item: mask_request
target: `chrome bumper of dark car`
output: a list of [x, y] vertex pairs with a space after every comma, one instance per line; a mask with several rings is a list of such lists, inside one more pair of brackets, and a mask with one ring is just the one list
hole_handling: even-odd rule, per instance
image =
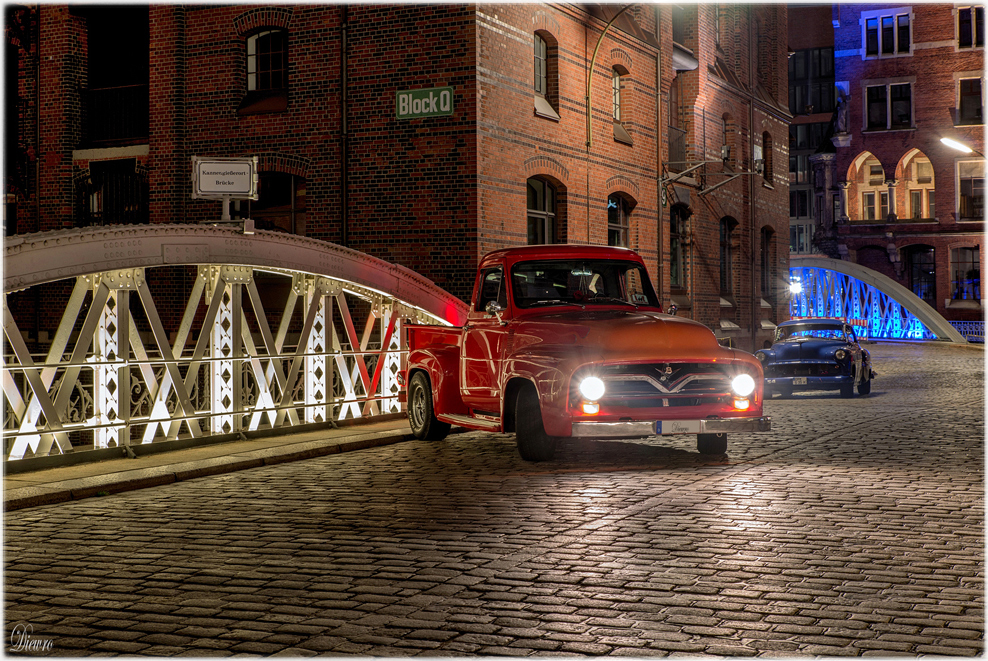
[[771, 417], [766, 416], [757, 418], [728, 418], [662, 421], [661, 432], [657, 431], [657, 421], [591, 422], [575, 422], [572, 426], [572, 436], [579, 438], [632, 438], [659, 435], [762, 432], [771, 430]]
[[764, 387], [769, 390], [773, 390], [780, 387], [787, 388], [809, 389], [830, 387], [831, 388], [854, 382], [854, 377], [850, 375], [836, 375], [832, 376], [812, 376], [790, 377], [780, 377], [764, 378]]

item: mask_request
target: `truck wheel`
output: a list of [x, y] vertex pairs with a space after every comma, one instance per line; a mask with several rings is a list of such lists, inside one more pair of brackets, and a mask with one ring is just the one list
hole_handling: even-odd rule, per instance
[[710, 434], [697, 434], [697, 449], [700, 454], [711, 455], [725, 454], [727, 450], [727, 433], [714, 433]]
[[428, 379], [424, 372], [419, 371], [413, 376], [408, 388], [408, 416], [413, 435], [420, 440], [441, 440], [447, 436], [452, 425], [439, 421], [434, 415], [432, 394]]
[[865, 368], [864, 374], [869, 375], [869, 378], [862, 380], [858, 385], [858, 393], [861, 395], [868, 395], [871, 391], [870, 368]]
[[554, 455], [557, 439], [546, 434], [542, 418], [537, 392], [533, 386], [529, 385], [520, 389], [517, 396], [515, 412], [515, 424], [517, 444], [520, 456], [525, 460], [535, 462], [551, 460]]

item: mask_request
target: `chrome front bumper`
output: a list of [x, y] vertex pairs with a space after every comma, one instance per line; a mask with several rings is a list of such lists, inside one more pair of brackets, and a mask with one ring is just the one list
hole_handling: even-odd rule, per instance
[[661, 435], [762, 432], [771, 430], [771, 417], [766, 416], [757, 418], [721, 418], [711, 419], [662, 421], [661, 431], [657, 431], [657, 421], [591, 422], [573, 422], [572, 427], [572, 437], [581, 438], [637, 438]]

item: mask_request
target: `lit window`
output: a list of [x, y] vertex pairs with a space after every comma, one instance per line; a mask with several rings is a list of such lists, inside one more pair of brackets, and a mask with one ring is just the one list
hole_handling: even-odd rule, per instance
[[980, 301], [980, 259], [978, 247], [963, 247], [951, 249], [951, 288], [953, 300], [967, 300]]
[[962, 162], [958, 163], [959, 215], [961, 220], [984, 220], [984, 161], [974, 161], [972, 162]]
[[910, 276], [910, 287], [917, 296], [931, 305], [935, 305], [936, 295], [935, 260], [935, 252], [933, 247], [927, 246], [915, 246], [907, 251], [907, 259]]

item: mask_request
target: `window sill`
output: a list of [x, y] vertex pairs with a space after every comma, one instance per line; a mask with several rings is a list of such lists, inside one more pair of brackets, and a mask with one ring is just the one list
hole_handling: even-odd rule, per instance
[[613, 122], [614, 140], [621, 143], [633, 146], [633, 141], [630, 135], [620, 122]]
[[534, 98], [534, 114], [537, 116], [552, 120], [557, 122], [560, 121], [560, 115], [552, 108], [547, 99], [539, 94], [536, 94]]
[[904, 132], [917, 131], [916, 127], [902, 127], [900, 128], [867, 128], [862, 130], [862, 134], [866, 135], [871, 134], [887, 133], [898, 132]]
[[979, 310], [983, 307], [979, 301], [959, 299], [952, 299], [947, 302], [946, 307], [954, 309], [966, 309]]
[[982, 120], [960, 120], [953, 125], [956, 127], [971, 127], [984, 126], [983, 118]]
[[274, 90], [261, 92], [253, 91], [246, 94], [237, 111], [238, 116], [246, 116], [250, 115], [285, 112], [288, 106], [288, 94], [287, 90]]

